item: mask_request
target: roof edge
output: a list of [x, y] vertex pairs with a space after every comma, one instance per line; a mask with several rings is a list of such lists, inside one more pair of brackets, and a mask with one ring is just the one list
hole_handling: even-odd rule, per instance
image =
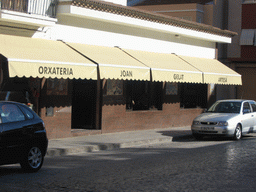
[[147, 11], [132, 7], [119, 5], [103, 1], [97, 0], [67, 0], [63, 1], [59, 1], [59, 5], [71, 5], [100, 11], [130, 17], [162, 24], [174, 26], [193, 30], [222, 36], [231, 38], [232, 37], [238, 35], [236, 32], [234, 32], [227, 30], [223, 30], [219, 28], [204, 24], [194, 22], [174, 17], [161, 15], [153, 12]]

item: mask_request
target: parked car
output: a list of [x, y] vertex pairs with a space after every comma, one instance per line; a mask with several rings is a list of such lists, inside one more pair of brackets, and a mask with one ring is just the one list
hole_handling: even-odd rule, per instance
[[216, 102], [205, 112], [196, 117], [193, 121], [191, 128], [193, 136], [197, 139], [202, 139], [205, 135], [225, 136], [232, 137], [236, 140], [241, 140], [242, 135], [250, 133], [256, 132], [256, 102], [252, 100], [221, 100]]
[[0, 165], [20, 163], [21, 167], [25, 170], [29, 172], [35, 172], [39, 170], [43, 165], [44, 157], [46, 153], [48, 145], [48, 141], [45, 128], [44, 123], [40, 117], [28, 107], [24, 104], [16, 102], [6, 101], [0, 101], [0, 161]]

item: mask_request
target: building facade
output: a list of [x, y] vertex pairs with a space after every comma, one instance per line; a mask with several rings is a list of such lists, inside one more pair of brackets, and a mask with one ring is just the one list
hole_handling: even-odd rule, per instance
[[135, 8], [97, 0], [64, 1], [42, 0], [41, 5], [35, 4], [31, 1], [19, 0], [21, 1], [4, 0], [1, 6], [0, 30], [1, 78], [1, 99], [14, 100], [29, 104], [44, 120], [49, 138], [58, 138], [82, 135], [161, 128], [184, 126], [190, 125], [194, 117], [201, 113], [208, 105], [216, 99], [215, 84], [228, 86], [241, 84], [241, 76], [217, 60], [217, 43], [230, 43], [236, 33], [207, 25], [168, 16], [164, 16]]
[[232, 64], [236, 66], [236, 71], [243, 75], [243, 86], [240, 86], [237, 90], [237, 98], [246, 98], [256, 100], [254, 88], [256, 80], [256, 76], [255, 74], [256, 70], [255, 65], [256, 61], [255, 52], [256, 54], [255, 43], [255, 35], [256, 23], [255, 18], [256, 2], [252, 0], [249, 1], [243, 1], [239, 3], [240, 7], [237, 7], [240, 13], [239, 18], [234, 18], [230, 24], [231, 27], [233, 23], [234, 25], [238, 19], [240, 21], [239, 25], [236, 25], [237, 29], [235, 29], [239, 32], [239, 36], [236, 40], [236, 44], [232, 47], [230, 47], [230, 55], [229, 59]]
[[188, 1], [174, 1], [176, 0], [167, 1], [163, 0], [159, 1], [145, 1], [141, 0], [135, 7], [145, 10], [149, 10], [158, 13], [187, 19], [193, 21], [210, 25], [226, 30], [230, 30], [238, 33], [238, 35], [233, 37], [232, 44], [218, 44], [218, 59], [236, 71], [243, 76], [243, 86], [217, 86], [217, 99], [234, 98], [256, 99], [254, 92], [254, 66], [255, 60], [253, 59], [255, 54], [254, 53], [255, 21], [254, 23], [255, 1], [253, 0], [232, 0]]

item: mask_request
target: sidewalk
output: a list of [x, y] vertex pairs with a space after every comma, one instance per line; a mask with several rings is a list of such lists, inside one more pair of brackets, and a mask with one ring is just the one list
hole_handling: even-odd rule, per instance
[[141, 145], [145, 145], [157, 143], [162, 142], [170, 142], [174, 140], [179, 137], [191, 135], [191, 131], [189, 126], [187, 127], [176, 127], [163, 129], [159, 129], [138, 131], [133, 131], [117, 133], [113, 133], [96, 135], [75, 137], [60, 139], [55, 139], [49, 140], [48, 150], [47, 152], [47, 156], [57, 156], [72, 155], [70, 154], [89, 152], [104, 150], [108, 150], [120, 148], [131, 147]]

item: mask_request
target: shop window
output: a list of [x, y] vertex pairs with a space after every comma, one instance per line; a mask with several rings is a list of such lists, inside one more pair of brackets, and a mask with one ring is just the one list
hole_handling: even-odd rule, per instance
[[127, 81], [126, 83], [127, 103], [126, 108], [132, 110], [148, 110], [149, 108], [149, 93], [148, 95], [149, 87], [149, 82], [143, 81]]
[[123, 81], [121, 80], [107, 80], [107, 90], [105, 95], [123, 95]]
[[67, 95], [68, 93], [68, 80], [66, 79], [58, 79], [54, 78], [56, 79], [49, 78], [48, 80], [47, 78], [47, 95]]
[[178, 85], [179, 84], [175, 83], [166, 82], [166, 86], [165, 95], [178, 95]]
[[156, 82], [138, 81], [126, 81], [126, 109], [129, 110], [135, 110], [133, 111], [140, 110], [146, 110], [153, 109], [162, 110], [163, 96], [162, 88], [164, 83], [160, 82]]
[[207, 106], [207, 85], [205, 84], [190, 84], [186, 83], [188, 84], [179, 84], [180, 100], [180, 104], [181, 108], [195, 108], [199, 107], [202, 108], [206, 108]]

